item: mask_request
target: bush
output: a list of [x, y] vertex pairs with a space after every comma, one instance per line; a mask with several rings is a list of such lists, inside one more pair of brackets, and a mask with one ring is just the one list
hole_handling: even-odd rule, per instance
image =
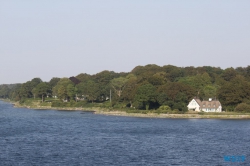
[[60, 101], [53, 101], [51, 107], [65, 107], [67, 103]]
[[156, 110], [153, 111], [153, 113], [158, 113], [158, 114], [162, 113], [166, 114], [167, 113], [171, 113], [172, 110], [171, 109], [168, 105], [163, 105], [161, 106]]
[[235, 109], [236, 112], [250, 112], [250, 105], [245, 103], [241, 103], [237, 105]]
[[162, 110], [171, 111], [171, 108], [170, 107], [166, 105], [163, 105], [159, 107], [158, 110], [161, 110], [164, 111]]

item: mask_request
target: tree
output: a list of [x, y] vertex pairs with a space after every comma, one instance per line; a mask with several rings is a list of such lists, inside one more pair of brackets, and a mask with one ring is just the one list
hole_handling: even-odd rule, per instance
[[182, 69], [178, 67], [170, 65], [165, 65], [167, 66], [163, 66], [163, 68], [167, 75], [168, 81], [169, 79], [172, 83], [173, 82], [179, 78], [179, 77], [183, 77], [184, 73]]
[[224, 80], [229, 81], [236, 77], [237, 74], [235, 70], [233, 69], [235, 68], [229, 68], [225, 69], [222, 75], [222, 78], [224, 78]]
[[36, 91], [37, 95], [41, 97], [42, 98], [42, 102], [44, 102], [44, 95], [45, 97], [50, 90], [50, 87], [48, 83], [42, 82], [38, 84], [35, 89], [36, 89]]
[[37, 88], [33, 88], [31, 92], [32, 92], [34, 99], [36, 98], [38, 91], [37, 93]]
[[220, 87], [216, 85], [207, 85], [203, 87], [202, 92], [202, 98], [205, 99], [216, 97], [217, 93], [217, 89]]
[[168, 83], [163, 85], [159, 87], [158, 88], [157, 90], [159, 94], [157, 97], [157, 102], [161, 105], [167, 105], [171, 107], [173, 109], [185, 110], [186, 106], [191, 98], [193, 98], [196, 94], [194, 88], [183, 83], [177, 82], [170, 82]]
[[67, 87], [67, 96], [69, 96], [70, 100], [74, 100], [74, 98], [76, 94], [76, 88], [71, 84], [70, 83]]
[[28, 98], [32, 97], [32, 92], [31, 92], [34, 87], [31, 85], [31, 81], [27, 81], [27, 82], [22, 84], [20, 89], [19, 90], [19, 94], [20, 98]]
[[141, 86], [140, 86], [137, 90], [135, 98], [135, 102], [143, 103], [142, 104], [144, 108], [145, 105], [147, 110], [148, 110], [150, 106], [151, 101], [152, 102], [156, 102], [156, 95], [157, 97], [156, 88], [151, 84], [146, 84]]
[[236, 76], [236, 77], [229, 82], [226, 83], [222, 86], [221, 87], [218, 92], [218, 96], [222, 104], [222, 105], [231, 106], [235, 107], [236, 105], [246, 101], [250, 100], [250, 83], [246, 81], [244, 77], [239, 75]]
[[[159, 87], [157, 91], [160, 93], [165, 93], [168, 97], [168, 99], [173, 101], [174, 102], [178, 101], [180, 97], [181, 96], [185, 95], [185, 101], [182, 102], [188, 102], [189, 100], [190, 99], [196, 95], [195, 89], [185, 84], [178, 82], [171, 82], [169, 83], [168, 83]], [[178, 94], [181, 93], [182, 93], [182, 95]]]
[[76, 78], [82, 82], [85, 82], [92, 79], [91, 76], [91, 75], [84, 73], [82, 73], [76, 76]]
[[88, 82], [78, 84], [77, 87], [78, 90], [80, 94], [86, 96], [90, 102], [91, 100], [93, 104], [94, 100], [96, 100], [99, 96], [100, 95], [99, 88], [98, 84], [91, 80], [86, 81]]
[[236, 112], [250, 112], [250, 105], [245, 103], [241, 103], [237, 105], [235, 109]]
[[[92, 80], [93, 81], [98, 84], [95, 86], [97, 86], [99, 90], [98, 89], [98, 94], [100, 94], [96, 97], [98, 98], [99, 97], [103, 98], [104, 95], [105, 97], [109, 96], [110, 90], [110, 81], [115, 78], [119, 77], [119, 74], [116, 73], [112, 71], [108, 71], [106, 70], [104, 71], [103, 71], [94, 75]], [[89, 79], [88, 81], [90, 81]]]
[[61, 78], [60, 81], [59, 80], [57, 84], [53, 89], [53, 95], [56, 96], [57, 96], [61, 99], [68, 99], [67, 91], [67, 87], [69, 84], [73, 85], [72, 81], [71, 81], [67, 78]]
[[42, 82], [43, 81], [39, 78], [33, 78], [30, 82], [31, 89], [32, 89], [38, 85], [38, 84]]
[[128, 75], [128, 80], [125, 85], [123, 90], [122, 97], [124, 100], [129, 102], [131, 108], [132, 106], [133, 108], [132, 100], [133, 102], [137, 89], [138, 85], [137, 82], [137, 78], [133, 75], [134, 76], [129, 75], [131, 76]]
[[6, 85], [1, 85], [0, 88], [0, 97], [7, 98], [9, 95], [10, 90], [8, 86]]
[[57, 85], [57, 84], [60, 80], [60, 78], [54, 77], [49, 81], [49, 84], [51, 88], [51, 89]]
[[59, 98], [60, 99], [64, 100], [67, 99], [67, 90], [65, 86], [61, 85], [58, 86], [57, 94]]
[[112, 79], [110, 83], [112, 87], [115, 91], [115, 93], [118, 95], [119, 99], [121, 95], [124, 87], [125, 87], [125, 85], [128, 80], [129, 79], [122, 77], [118, 77], [120, 78], [114, 78], [113, 81]]
[[10, 88], [9, 94], [9, 98], [12, 100], [16, 101], [20, 101], [21, 97], [20, 99], [19, 91], [21, 87], [21, 84], [13, 84]]
[[93, 102], [95, 100], [96, 100], [99, 94], [98, 91], [98, 84], [93, 81], [88, 81], [86, 84], [86, 89], [87, 87], [86, 91], [87, 89], [88, 99]]

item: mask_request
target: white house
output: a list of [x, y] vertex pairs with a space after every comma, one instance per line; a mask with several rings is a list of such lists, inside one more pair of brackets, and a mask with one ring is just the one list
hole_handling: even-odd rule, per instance
[[212, 100], [212, 98], [208, 98], [210, 99], [207, 101], [202, 101], [199, 99], [196, 98], [192, 99], [189, 103], [187, 107], [188, 107], [188, 110], [198, 111], [198, 112], [202, 111], [207, 112], [222, 112], [222, 108], [221, 103], [217, 100]]

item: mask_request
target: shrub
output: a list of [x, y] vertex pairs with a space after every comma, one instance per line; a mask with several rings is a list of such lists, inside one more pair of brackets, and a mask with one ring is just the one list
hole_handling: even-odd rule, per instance
[[59, 101], [53, 101], [51, 105], [51, 107], [65, 107], [67, 103]]
[[245, 103], [241, 103], [237, 105], [235, 109], [236, 112], [250, 112], [250, 105]]
[[170, 107], [166, 105], [163, 105], [159, 107], [158, 110], [161, 110], [164, 111], [162, 110], [171, 111], [171, 108]]

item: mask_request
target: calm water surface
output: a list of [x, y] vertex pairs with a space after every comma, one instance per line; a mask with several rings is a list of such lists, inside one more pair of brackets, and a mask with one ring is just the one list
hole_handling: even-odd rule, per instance
[[[90, 113], [83, 113], [79, 111], [32, 110], [21, 108], [13, 108], [10, 104], [0, 101], [0, 165], [88, 165], [143, 165], [236, 165], [250, 165], [250, 120], [224, 120], [202, 119], [161, 119], [139, 118], [97, 115]], [[225, 162], [223, 157], [226, 155], [242, 155], [246, 156], [246, 161], [234, 163]]]

